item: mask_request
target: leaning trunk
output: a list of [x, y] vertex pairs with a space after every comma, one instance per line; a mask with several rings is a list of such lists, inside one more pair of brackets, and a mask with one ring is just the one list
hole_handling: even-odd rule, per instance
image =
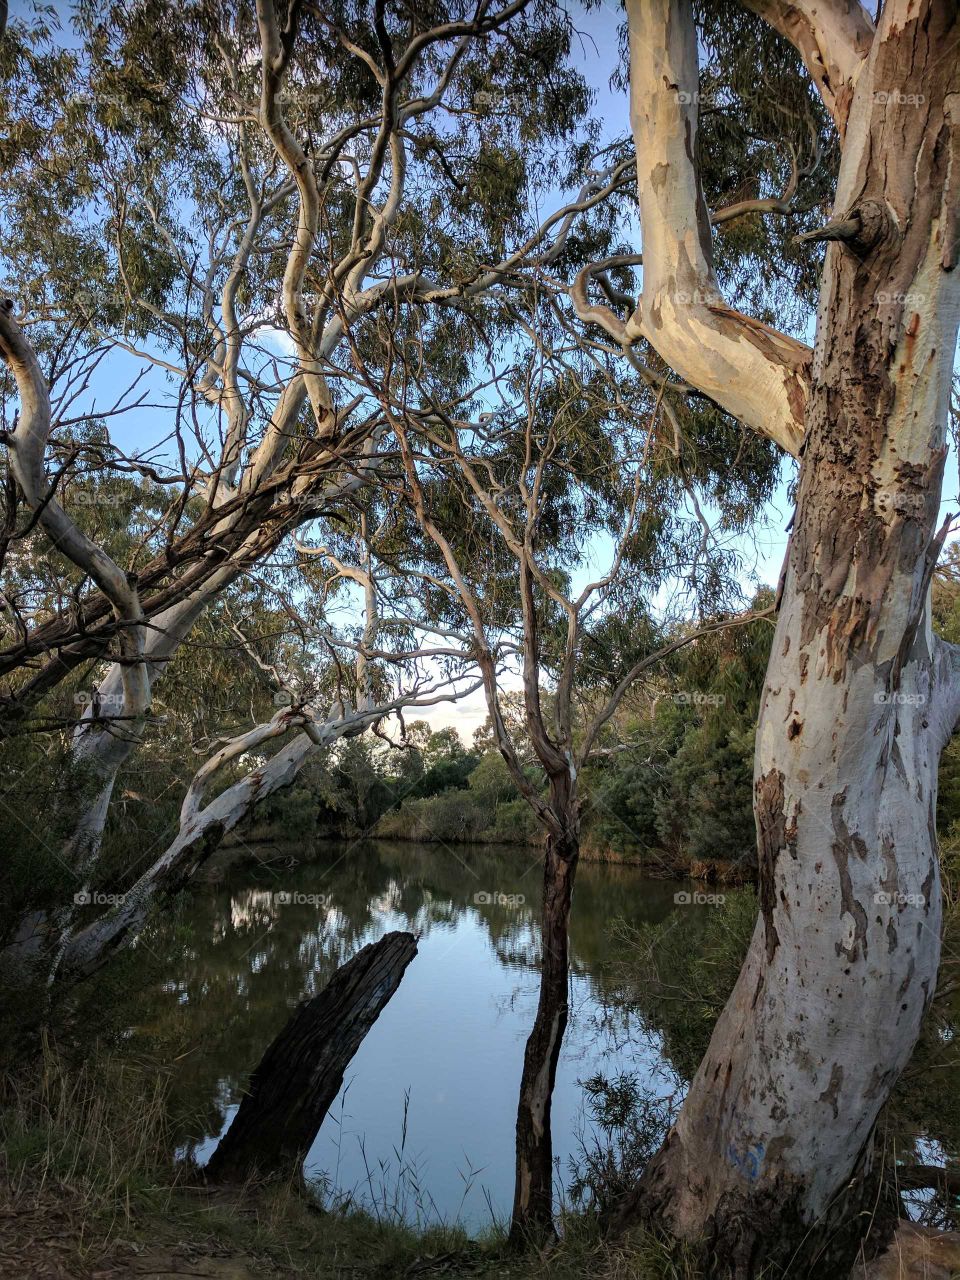
[[515, 1194], [510, 1235], [511, 1243], [520, 1246], [532, 1240], [540, 1243], [553, 1235], [553, 1163], [551, 1121], [551, 1105], [558, 1061], [568, 1017], [568, 931], [574, 879], [579, 852], [579, 839], [571, 835], [562, 838], [550, 835], [546, 844], [542, 912], [542, 950], [540, 992], [536, 1018], [526, 1045], [517, 1117]]
[[790, 1266], [791, 1274], [845, 1275], [871, 1217], [855, 1213], [868, 1190], [874, 1124], [913, 1048], [935, 985], [940, 949], [941, 909], [934, 819], [939, 754], [954, 725], [956, 699], [945, 684], [946, 662], [929, 628], [929, 585], [940, 544], [936, 534], [951, 366], [956, 344], [960, 78], [955, 50], [960, 29], [955, 5], [889, 0], [851, 109], [835, 215], [860, 227], [853, 238], [829, 248], [824, 275], [796, 519], [783, 579], [780, 611], [761, 710], [755, 767], [761, 913], [747, 958], [676, 1124], [624, 1211], [622, 1222], [654, 1217], [678, 1237], [704, 1241], [714, 1274], [755, 1276], [762, 1265]]
[[121, 898], [120, 902], [106, 913], [70, 934], [65, 940], [55, 978], [63, 986], [91, 976], [118, 951], [133, 944], [140, 935], [157, 900], [175, 895], [189, 883], [201, 865], [215, 852], [225, 834], [233, 830], [267, 797], [292, 783], [304, 761], [318, 746], [308, 733], [301, 733], [274, 754], [265, 764], [247, 773], [183, 822], [173, 842]]
[[251, 1078], [249, 1090], [207, 1166], [206, 1176], [213, 1181], [243, 1181], [251, 1177], [301, 1178], [303, 1162], [330, 1107], [340, 1091], [346, 1069], [368, 1032], [399, 986], [404, 971], [417, 953], [417, 941], [410, 933], [393, 932], [364, 947], [336, 971], [329, 983], [317, 996], [303, 1002], [267, 1050]]

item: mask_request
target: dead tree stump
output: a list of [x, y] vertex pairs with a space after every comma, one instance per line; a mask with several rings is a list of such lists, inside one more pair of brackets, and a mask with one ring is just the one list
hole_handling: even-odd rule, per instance
[[418, 950], [416, 940], [410, 933], [392, 932], [361, 950], [337, 970], [322, 992], [301, 1004], [268, 1049], [250, 1078], [250, 1086], [233, 1120], [206, 1167], [206, 1177], [212, 1181], [242, 1181], [249, 1177], [269, 1178], [296, 1175], [342, 1083], [344, 1072], [362, 1041], [398, 987], [406, 968]]

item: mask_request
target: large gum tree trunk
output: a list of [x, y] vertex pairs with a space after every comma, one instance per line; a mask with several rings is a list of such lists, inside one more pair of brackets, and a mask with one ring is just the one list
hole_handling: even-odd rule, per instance
[[955, 663], [929, 627], [929, 582], [939, 547], [936, 526], [944, 459], [948, 393], [957, 333], [957, 212], [960, 201], [960, 26], [956, 4], [889, 0], [851, 107], [835, 214], [859, 230], [828, 249], [819, 311], [796, 520], [784, 574], [780, 611], [760, 715], [755, 770], [761, 913], [743, 969], [674, 1127], [623, 1212], [621, 1224], [654, 1217], [678, 1237], [705, 1241], [713, 1273], [749, 1277], [776, 1263], [797, 1275], [842, 1276], [848, 1271], [870, 1215], [855, 1215], [869, 1182], [871, 1136], [878, 1113], [910, 1056], [937, 979], [941, 921], [935, 818], [938, 758], [956, 719]]
[[553, 1156], [551, 1126], [551, 1104], [560, 1052], [568, 1018], [568, 928], [579, 846], [575, 834], [562, 838], [550, 834], [545, 852], [541, 931], [542, 935], [541, 979], [538, 1006], [534, 1024], [526, 1044], [516, 1126], [516, 1181], [510, 1240], [516, 1246], [548, 1240], [553, 1234]]

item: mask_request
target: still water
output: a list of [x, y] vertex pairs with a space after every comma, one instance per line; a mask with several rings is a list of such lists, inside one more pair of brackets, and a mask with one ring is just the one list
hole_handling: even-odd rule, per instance
[[[180, 1147], [205, 1162], [235, 1111], [249, 1074], [298, 1001], [322, 988], [335, 968], [362, 946], [397, 928], [417, 934], [420, 946], [397, 991], [347, 1069], [344, 1086], [305, 1162], [308, 1176], [325, 1179], [330, 1190], [385, 1216], [402, 1216], [411, 1223], [459, 1220], [472, 1230], [509, 1216], [513, 1190], [515, 1110], [524, 1046], [536, 1007], [540, 862], [536, 849], [371, 843], [347, 845], [325, 843], [294, 851], [289, 862], [225, 872], [220, 882], [196, 892], [174, 934], [150, 937], [149, 944], [163, 959], [164, 978], [139, 1035], [184, 1046], [172, 1068], [173, 1105]], [[586, 865], [578, 871], [571, 932], [570, 1021], [558, 1070], [553, 1117], [558, 1196], [569, 1181], [569, 1164], [592, 1135], [580, 1082], [600, 1072], [609, 1078], [628, 1071], [661, 1096], [673, 1092], [677, 1083], [662, 1061], [658, 1034], [609, 998], [604, 977], [613, 920], [657, 922], [678, 911], [673, 896], [683, 885], [644, 877], [633, 868]]]

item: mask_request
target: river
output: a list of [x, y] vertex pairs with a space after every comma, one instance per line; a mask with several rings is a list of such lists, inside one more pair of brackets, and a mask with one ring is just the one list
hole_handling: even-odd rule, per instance
[[[321, 989], [338, 965], [389, 930], [406, 929], [419, 937], [419, 949], [397, 991], [359, 1049], [304, 1165], [308, 1176], [324, 1185], [330, 1203], [364, 1208], [380, 1219], [423, 1227], [442, 1222], [478, 1231], [509, 1218], [513, 1192], [515, 1110], [525, 1041], [534, 1016], [538, 985], [540, 854], [526, 848], [377, 842], [251, 848], [246, 863], [218, 869], [211, 883], [198, 885], [177, 914], [165, 914], [137, 943], [157, 980], [143, 993], [128, 1047], [162, 1061], [169, 1079], [172, 1140], [178, 1152], [203, 1164], [230, 1122], [251, 1072], [298, 1002]], [[558, 1071], [553, 1110], [556, 1201], [561, 1204], [571, 1183], [571, 1166], [595, 1137], [581, 1082], [600, 1073], [609, 1080], [631, 1074], [647, 1098], [679, 1098], [685, 1086], [666, 1058], [660, 1030], [635, 1007], [649, 1004], [642, 982], [629, 1006], [620, 1001], [609, 968], [619, 953], [617, 926], [667, 923], [657, 954], [668, 968], [702, 952], [708, 921], [732, 938], [738, 891], [698, 892], [688, 883], [649, 878], [634, 868], [586, 863], [578, 871], [571, 924], [570, 1019]], [[954, 994], [931, 1025], [879, 1125], [890, 1164], [956, 1164], [960, 1150], [960, 1061], [956, 1053], [960, 992], [951, 980], [957, 952], [952, 938], [945, 941], [942, 980]], [[904, 1211], [936, 1226], [954, 1226], [957, 1200], [922, 1190], [904, 1195]], [[718, 997], [723, 999], [740, 961], [736, 949]], [[690, 1035], [671, 1014], [672, 1037]]]
[[[412, 931], [420, 939], [417, 957], [346, 1072], [344, 1086], [305, 1162], [308, 1176], [324, 1180], [329, 1193], [389, 1218], [420, 1224], [459, 1221], [473, 1231], [509, 1215], [513, 1192], [515, 1108], [524, 1046], [536, 1006], [540, 859], [535, 848], [368, 843], [289, 850], [288, 862], [226, 870], [218, 882], [194, 894], [174, 927], [147, 939], [162, 961], [163, 978], [138, 1031], [141, 1037], [187, 1045], [172, 1065], [171, 1104], [181, 1150], [203, 1163], [231, 1118], [252, 1069], [299, 1000], [318, 991], [339, 963], [392, 928]], [[645, 877], [634, 868], [583, 864], [578, 872], [571, 932], [570, 1021], [558, 1070], [553, 1112], [558, 1200], [569, 1183], [570, 1162], [593, 1136], [580, 1082], [600, 1072], [610, 1078], [629, 1072], [658, 1096], [675, 1091], [676, 1081], [662, 1061], [659, 1035], [610, 997], [603, 977], [614, 919], [659, 922], [674, 911], [682, 927], [690, 926], [690, 910], [673, 900], [684, 884]]]

